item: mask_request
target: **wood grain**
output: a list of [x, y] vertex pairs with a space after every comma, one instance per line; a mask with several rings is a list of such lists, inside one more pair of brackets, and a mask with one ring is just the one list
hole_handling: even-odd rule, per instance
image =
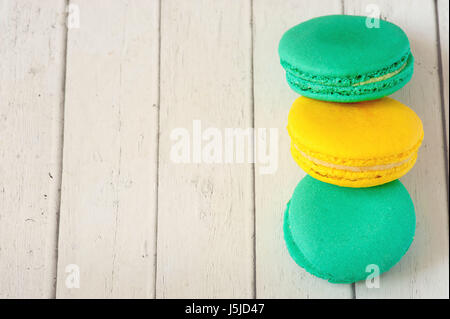
[[0, 298], [51, 298], [55, 291], [57, 214], [59, 207], [60, 170], [63, 90], [62, 91], [64, 60], [65, 34], [64, 15], [65, 5], [64, 1], [4, 1], [0, 2], [0, 95], [0, 272]]
[[413, 78], [404, 88], [393, 94], [394, 98], [411, 107], [421, 117], [424, 127], [425, 136], [415, 167], [405, 176], [401, 180], [409, 191], [415, 206], [417, 219], [415, 240], [401, 262], [380, 278], [380, 288], [367, 289], [363, 282], [356, 285], [356, 298], [448, 298], [448, 229], [447, 196], [444, 156], [444, 147], [440, 100], [440, 89], [437, 58], [435, 10], [433, 1], [395, 1], [379, 1], [369, 0], [367, 1], [345, 1], [344, 7], [347, 14], [366, 14], [366, 5], [371, 3], [379, 5], [382, 18], [399, 25], [408, 35], [415, 60], [415, 68]]
[[259, 170], [262, 164], [258, 163], [256, 167], [256, 252], [257, 298], [350, 298], [352, 294], [351, 285], [332, 285], [326, 281], [313, 276], [295, 264], [288, 254], [284, 241], [282, 228], [284, 211], [295, 187], [305, 174], [296, 164], [292, 158], [289, 150], [290, 140], [286, 130], [288, 113], [292, 104], [298, 95], [289, 88], [285, 79], [285, 74], [280, 64], [277, 50], [279, 41], [284, 32], [293, 26], [314, 17], [329, 14], [341, 14], [341, 2], [332, 0], [318, 2], [289, 0], [276, 2], [268, 1], [254, 1], [253, 11], [254, 15], [254, 78], [255, 100], [255, 127], [277, 128], [279, 133], [278, 146], [278, 170], [272, 174], [260, 175]]
[[251, 48], [250, 1], [223, 0], [213, 1], [200, 0], [190, 1], [171, 1], [162, 1], [161, 50], [161, 89], [158, 221], [157, 280], [157, 298], [251, 298], [253, 294], [253, 192], [252, 165], [247, 163], [219, 163], [215, 164], [193, 163], [193, 153], [190, 163], [174, 163], [170, 157], [171, 148], [175, 143], [170, 137], [175, 128], [187, 129], [193, 144], [193, 120], [200, 120], [203, 130], [214, 126], [223, 136], [225, 128], [248, 128], [252, 126], [251, 97]]
[[[155, 0], [111, 1], [106, 8], [103, 0], [70, 2], [79, 7], [80, 27], [69, 30], [68, 40], [63, 167], [59, 249], [57, 298], [138, 298], [154, 297], [154, 288], [157, 134], [158, 120], [158, 84], [159, 2]], [[67, 288], [65, 281], [67, 277], [66, 266], [76, 264], [80, 270], [80, 288]]]
[[[271, 0], [119, 0], [107, 2], [100, 0], [74, 0], [69, 3], [79, 12], [80, 26], [66, 29], [66, 0], [0, 0], [0, 148], [0, 298], [167, 298], [448, 298], [448, 226], [445, 149], [448, 157], [448, 1], [329, 0], [323, 1]], [[402, 180], [415, 202], [417, 218], [416, 238], [406, 256], [389, 272], [381, 276], [380, 288], [369, 289], [361, 282], [356, 284], [354, 296], [350, 285], [333, 285], [310, 275], [292, 261], [285, 248], [282, 232], [282, 218], [286, 204], [303, 173], [291, 158], [286, 127], [289, 108], [297, 96], [287, 85], [277, 52], [278, 43], [284, 31], [296, 24], [316, 16], [338, 13], [368, 15], [367, 4], [378, 4], [382, 18], [397, 24], [408, 34], [416, 61], [413, 80], [392, 96], [414, 109], [424, 122], [425, 137], [416, 166]], [[272, 174], [261, 174], [266, 163], [174, 163], [170, 156], [174, 141], [170, 138], [175, 128], [187, 128], [193, 149], [193, 120], [200, 120], [203, 130], [213, 126], [223, 134], [226, 128], [274, 128], [278, 130], [278, 169]], [[68, 288], [66, 267], [72, 263], [80, 267], [80, 288]], [[61, 179], [61, 212], [59, 216]]]

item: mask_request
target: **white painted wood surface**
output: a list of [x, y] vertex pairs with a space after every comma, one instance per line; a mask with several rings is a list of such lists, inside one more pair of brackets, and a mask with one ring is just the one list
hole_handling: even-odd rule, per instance
[[201, 120], [202, 130], [213, 126], [223, 133], [225, 128], [252, 128], [251, 49], [250, 1], [222, 0], [218, 1], [196, 0], [192, 1], [163, 1], [161, 11], [161, 85], [158, 207], [157, 298], [251, 298], [253, 294], [253, 192], [252, 165], [247, 163], [237, 164], [211, 164], [199, 163], [177, 164], [170, 160], [170, 148], [175, 142], [169, 138], [174, 128], [185, 128], [190, 132], [192, 160], [194, 151], [193, 120]]
[[[158, 118], [157, 103], [158, 99], [159, 1], [111, 1], [105, 9], [104, 1], [82, 0], [70, 2], [79, 7], [80, 27], [69, 29], [68, 35], [62, 190], [60, 224], [57, 297], [63, 298], [94, 297], [135, 298], [154, 297], [155, 228], [156, 196], [156, 166]], [[80, 272], [80, 288], [67, 288], [65, 284], [67, 276], [66, 267], [71, 264], [78, 265]]]
[[280, 64], [277, 50], [279, 41], [284, 32], [291, 27], [305, 20], [321, 15], [342, 13], [341, 1], [329, 0], [318, 6], [311, 2], [293, 0], [277, 1], [264, 0], [253, 2], [254, 73], [255, 127], [269, 128], [274, 127], [278, 129], [279, 135], [278, 143], [279, 147], [278, 168], [274, 174], [261, 175], [259, 171], [260, 164], [256, 165], [256, 252], [256, 268], [257, 298], [351, 298], [352, 294], [351, 285], [332, 285], [323, 280], [319, 280], [296, 265], [289, 255], [284, 242], [282, 227], [284, 211], [295, 187], [305, 174], [297, 165], [291, 157], [289, 148], [290, 140], [286, 129], [288, 112], [298, 95], [290, 89], [285, 80], [285, 74]]
[[364, 14], [367, 3], [379, 5], [382, 18], [395, 23], [402, 27], [408, 36], [415, 59], [415, 69], [411, 82], [392, 96], [412, 108], [422, 120], [425, 134], [424, 140], [415, 167], [405, 176], [401, 180], [410, 193], [416, 209], [416, 234], [412, 245], [403, 259], [380, 279], [380, 289], [367, 289], [364, 283], [356, 283], [356, 298], [419, 298], [448, 297], [448, 226], [447, 195], [444, 156], [444, 147], [438, 66], [437, 38], [436, 31], [434, 2], [418, 0], [410, 1], [396, 1], [394, 6], [392, 1], [345, 1], [344, 8], [347, 14]]
[[65, 33], [64, 20], [65, 1], [15, 1], [1, 0], [0, 5], [0, 211], [0, 298], [50, 298], [54, 296], [56, 261], [56, 236], [57, 214], [59, 202], [60, 164], [62, 116]]
[[[70, 2], [79, 13], [79, 28], [65, 29], [65, 1], [0, 0], [0, 59], [0, 94], [0, 298], [94, 298], [197, 298], [353, 298], [448, 298], [448, 227], [445, 149], [444, 117], [448, 119], [448, 1], [327, 0], [321, 1], [217, 0], [120, 0], [108, 2], [108, 7], [100, 0], [74, 0]], [[410, 250], [397, 266], [381, 277], [379, 289], [367, 289], [363, 283], [352, 285], [333, 285], [309, 275], [291, 260], [285, 248], [282, 233], [282, 214], [295, 186], [304, 175], [291, 158], [286, 130], [288, 110], [297, 95], [288, 88], [277, 55], [278, 40], [288, 28], [309, 18], [331, 13], [368, 14], [366, 4], [378, 3], [382, 17], [401, 26], [409, 36], [416, 61], [414, 77], [408, 85], [392, 96], [416, 110], [424, 124], [425, 138], [416, 166], [402, 180], [412, 195], [417, 215], [416, 237]], [[169, 156], [174, 142], [170, 137], [175, 128], [187, 128], [192, 142], [193, 120], [201, 120], [202, 128], [214, 127], [224, 134], [225, 128], [278, 128], [278, 168], [275, 174], [261, 175], [262, 164], [175, 164]], [[73, 264], [80, 268], [80, 288], [68, 289], [66, 267]], [[58, 218], [62, 172], [61, 211]], [[441, 79], [444, 103], [441, 107]]]

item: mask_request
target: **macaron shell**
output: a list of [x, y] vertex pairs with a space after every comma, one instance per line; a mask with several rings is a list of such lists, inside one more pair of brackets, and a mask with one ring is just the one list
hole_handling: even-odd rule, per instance
[[279, 51], [280, 59], [298, 68], [302, 71], [319, 76], [355, 76], [380, 70], [398, 61], [410, 51], [409, 41], [405, 33], [396, 25], [380, 19], [379, 28], [369, 28], [366, 24], [368, 18], [363, 16], [337, 15], [329, 15], [310, 19], [286, 31], [279, 42]]
[[311, 19], [293, 27], [284, 33], [280, 41], [278, 50], [281, 64], [286, 71], [286, 78], [289, 85], [294, 91], [304, 96], [321, 100], [347, 103], [372, 100], [386, 96], [396, 91], [402, 87], [410, 80], [413, 73], [414, 66], [408, 38], [401, 28], [389, 22], [381, 20], [375, 25], [373, 19], [363, 16], [337, 15], [330, 15]]
[[353, 187], [367, 187], [379, 185], [399, 178], [408, 172], [413, 166], [417, 157], [417, 153], [423, 139], [423, 128], [420, 118], [410, 108], [391, 98], [384, 98], [377, 100], [351, 104], [327, 102], [301, 97], [294, 102], [289, 114], [288, 119], [288, 131], [291, 138], [291, 153], [294, 159], [303, 170], [312, 176], [322, 181], [340, 186]]
[[288, 120], [288, 130], [293, 142], [308, 154], [316, 158], [337, 164], [367, 166], [391, 163], [409, 157], [423, 138], [423, 127], [420, 119], [413, 110], [393, 99], [387, 98], [371, 101], [350, 104], [325, 102], [304, 97], [299, 97], [294, 103], [289, 113]]
[[297, 186], [285, 214], [284, 230], [286, 242], [289, 252], [295, 261], [309, 272], [319, 277], [334, 283], [351, 283], [367, 278], [366, 266], [374, 264], [378, 265], [381, 274], [395, 265], [407, 251], [413, 239], [415, 231], [415, 219], [414, 206], [406, 189], [398, 180], [376, 187], [355, 189], [336, 186], [321, 182], [307, 175]]
[[284, 217], [283, 227], [284, 239], [289, 253], [292, 258], [299, 266], [303, 268], [311, 274], [323, 279], [328, 279], [332, 276], [323, 274], [318, 270], [308, 261], [300, 250], [295, 243], [290, 230], [289, 219], [289, 210], [290, 202], [288, 202]]

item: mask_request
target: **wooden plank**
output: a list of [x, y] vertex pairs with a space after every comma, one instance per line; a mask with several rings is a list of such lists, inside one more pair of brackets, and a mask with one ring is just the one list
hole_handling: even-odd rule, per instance
[[[69, 30], [68, 43], [64, 141], [57, 297], [62, 298], [117, 298], [154, 297], [154, 278], [156, 179], [158, 105], [159, 2], [155, 0], [110, 1], [106, 11], [104, 0], [70, 2], [78, 7], [80, 18], [80, 27]], [[74, 288], [74, 282], [67, 286], [66, 281], [75, 275], [76, 268], [66, 267], [73, 264], [79, 268], [80, 288]]]
[[0, 69], [0, 270], [0, 298], [49, 298], [54, 296], [56, 264], [55, 263], [57, 220], [59, 201], [62, 119], [65, 31], [64, 17], [65, 1], [6, 1], [0, 1], [0, 60], [2, 61]]
[[444, 106], [444, 116], [446, 127], [445, 126], [447, 149], [447, 159], [448, 161], [449, 149], [449, 2], [445, 0], [438, 0], [437, 5], [440, 40], [441, 73], [442, 71], [441, 78], [442, 83], [441, 84]]
[[393, 269], [381, 276], [379, 289], [368, 289], [363, 282], [356, 285], [356, 298], [448, 298], [448, 230], [447, 195], [444, 156], [444, 148], [437, 54], [436, 39], [435, 9], [432, 1], [380, 1], [369, 0], [365, 1], [345, 1], [344, 7], [347, 14], [367, 14], [365, 5], [374, 4], [379, 6], [383, 18], [400, 26], [408, 34], [415, 59], [415, 70], [412, 80], [403, 88], [392, 96], [411, 107], [423, 121], [425, 136], [415, 167], [401, 180], [409, 191], [415, 205], [417, 219], [416, 234], [413, 244], [403, 259]]
[[[248, 128], [252, 126], [251, 98], [251, 50], [250, 1], [222, 0], [212, 1], [197, 0], [193, 1], [163, 1], [161, 17], [161, 94], [158, 223], [157, 278], [157, 298], [250, 298], [253, 294], [253, 194], [252, 165], [247, 163], [224, 163], [208, 164], [201, 161], [194, 163], [194, 156], [202, 156], [196, 149], [196, 138], [193, 131], [194, 120], [199, 120], [203, 130], [214, 126], [223, 138], [225, 128]], [[176, 163], [170, 155], [176, 142], [170, 138], [176, 136], [176, 128], [186, 129], [189, 134], [192, 152], [187, 163]]]
[[282, 34], [292, 26], [317, 16], [341, 13], [341, 1], [330, 0], [325, 2], [287, 0], [281, 1], [260, 0], [254, 1], [253, 8], [254, 20], [253, 24], [254, 34], [254, 72], [255, 128], [275, 128], [279, 131], [278, 148], [278, 169], [272, 174], [261, 174], [260, 169], [266, 164], [258, 162], [256, 166], [256, 245], [256, 268], [257, 298], [350, 298], [352, 293], [350, 285], [334, 285], [311, 275], [296, 265], [289, 255], [284, 242], [282, 228], [284, 211], [295, 187], [305, 174], [296, 164], [292, 158], [289, 150], [290, 140], [286, 130], [288, 113], [292, 104], [298, 95], [289, 88], [285, 79], [285, 74], [280, 64], [277, 50]]

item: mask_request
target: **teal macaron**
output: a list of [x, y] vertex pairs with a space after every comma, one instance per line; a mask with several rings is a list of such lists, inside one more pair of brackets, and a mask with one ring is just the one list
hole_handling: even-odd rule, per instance
[[378, 99], [393, 93], [405, 85], [410, 79], [413, 73], [413, 58], [407, 36], [401, 28], [392, 23], [382, 20], [375, 22], [369, 18], [361, 16], [337, 15], [330, 15], [311, 19], [289, 29], [281, 38], [278, 50], [281, 64], [286, 72], [286, 78], [289, 85], [293, 90], [304, 96], [319, 100], [339, 102], [354, 102]]
[[347, 188], [325, 183], [315, 179], [308, 175], [299, 182], [287, 207], [284, 217], [284, 236], [288, 251], [295, 262], [311, 274], [334, 283], [352, 283], [366, 279], [377, 268], [380, 274], [387, 271], [397, 263], [407, 251], [414, 238], [416, 221], [413, 203], [407, 191], [400, 181], [396, 180], [382, 185], [366, 188]]

